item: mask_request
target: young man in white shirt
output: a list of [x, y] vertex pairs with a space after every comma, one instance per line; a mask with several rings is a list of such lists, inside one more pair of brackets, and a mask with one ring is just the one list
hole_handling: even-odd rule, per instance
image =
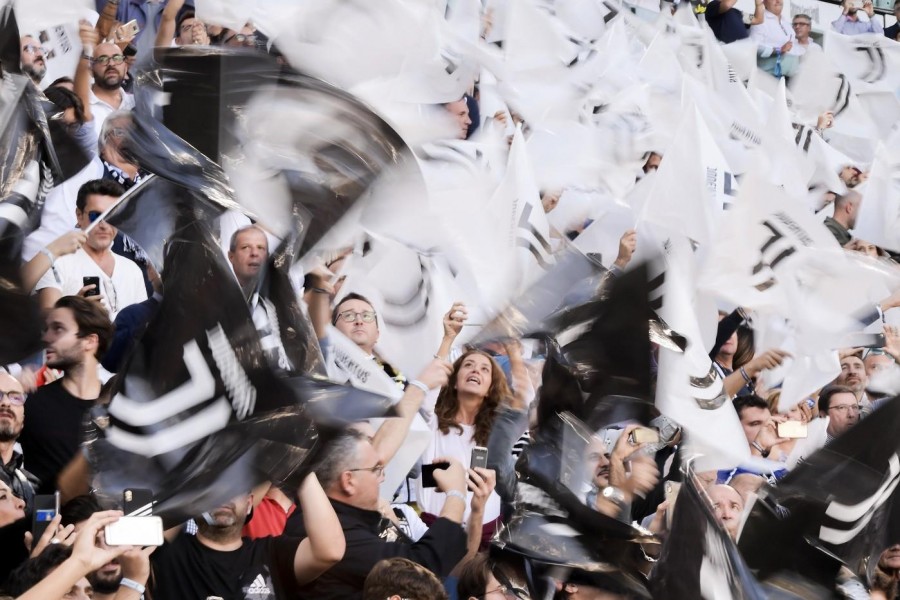
[[[86, 244], [72, 254], [58, 258], [50, 256], [52, 266], [39, 281], [36, 287], [42, 309], [49, 311], [61, 296], [80, 294], [85, 286], [83, 277], [99, 277], [99, 290], [84, 290], [88, 292], [98, 291], [100, 296], [92, 296], [106, 308], [112, 321], [124, 307], [146, 300], [147, 294], [141, 271], [133, 261], [113, 253], [111, 249], [117, 232], [116, 228], [104, 222], [100, 222], [88, 233]], [[119, 183], [106, 179], [97, 179], [86, 182], [79, 190], [76, 202], [76, 215], [78, 227], [84, 230], [106, 210], [114, 204], [124, 191]]]

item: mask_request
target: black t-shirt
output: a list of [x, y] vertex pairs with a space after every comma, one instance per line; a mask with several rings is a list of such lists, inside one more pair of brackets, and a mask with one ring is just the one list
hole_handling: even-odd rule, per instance
[[233, 551], [216, 551], [205, 546], [193, 535], [181, 534], [176, 540], [157, 549], [151, 556], [153, 571], [152, 596], [154, 600], [205, 600], [210, 596], [219, 596], [226, 600], [265, 600], [288, 599], [296, 597], [298, 587], [293, 567], [294, 557], [302, 539], [283, 536], [254, 539], [244, 538], [241, 548]]
[[28, 398], [25, 410], [24, 427], [19, 440], [23, 449], [25, 467], [39, 479], [41, 483], [37, 490], [38, 494], [50, 494], [54, 492], [58, 474], [72, 459], [78, 451], [81, 439], [82, 423], [97, 399], [81, 399], [72, 395], [64, 388], [61, 379], [42, 386]]
[[749, 37], [749, 33], [747, 25], [743, 22], [743, 13], [738, 9], [732, 8], [725, 12], [720, 14], [720, 0], [713, 0], [706, 6], [705, 18], [707, 23], [717, 39], [724, 43], [729, 43]]

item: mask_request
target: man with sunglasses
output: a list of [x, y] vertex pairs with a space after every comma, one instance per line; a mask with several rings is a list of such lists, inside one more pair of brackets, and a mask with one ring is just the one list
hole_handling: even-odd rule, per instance
[[28, 76], [36, 86], [39, 86], [46, 73], [47, 69], [46, 60], [43, 48], [38, 40], [31, 35], [21, 36], [21, 64], [22, 72]]
[[[145, 301], [148, 297], [142, 274], [136, 263], [112, 252], [112, 245], [118, 230], [102, 220], [88, 233], [86, 243], [74, 253], [61, 257], [51, 257], [51, 268], [42, 277], [36, 286], [41, 307], [48, 312], [61, 296], [81, 294], [101, 303], [107, 311], [111, 320], [126, 306]], [[76, 200], [77, 226], [84, 231], [99, 218], [102, 213], [115, 204], [124, 191], [118, 183], [107, 179], [95, 179], [81, 185]], [[84, 284], [84, 277], [96, 277], [99, 281], [99, 290]]]

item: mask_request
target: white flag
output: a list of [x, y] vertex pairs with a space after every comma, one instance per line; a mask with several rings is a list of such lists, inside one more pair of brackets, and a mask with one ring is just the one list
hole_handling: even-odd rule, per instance
[[858, 190], [862, 193], [863, 199], [860, 205], [854, 230], [854, 237], [870, 242], [880, 247], [895, 251], [900, 251], [900, 159], [896, 154], [891, 152], [883, 145], [879, 145], [868, 179]]

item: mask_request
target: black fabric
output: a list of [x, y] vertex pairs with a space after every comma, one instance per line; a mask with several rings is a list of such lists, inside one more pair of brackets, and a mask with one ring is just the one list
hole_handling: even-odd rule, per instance
[[157, 549], [151, 556], [153, 575], [152, 597], [156, 600], [204, 600], [211, 596], [219, 596], [226, 600], [269, 600], [294, 597], [298, 590], [293, 567], [294, 557], [301, 540], [289, 537], [244, 538], [241, 548], [233, 551], [217, 551], [204, 546], [195, 536], [182, 534], [176, 540]]
[[[346, 541], [346, 550], [342, 560], [312, 583], [303, 587], [298, 598], [314, 598], [318, 600], [338, 599], [347, 600], [361, 599], [365, 578], [377, 562], [385, 558], [400, 557], [407, 558], [431, 570], [440, 578], [446, 577], [466, 552], [466, 533], [460, 525], [444, 518], [438, 518], [425, 535], [416, 543], [405, 541], [388, 541], [382, 534], [383, 520], [379, 512], [356, 508], [332, 499], [331, 503], [341, 523]], [[301, 507], [296, 510], [287, 520], [284, 534], [301, 537], [306, 536]]]
[[729, 43], [749, 37], [749, 33], [748, 28], [743, 21], [743, 13], [738, 9], [732, 8], [723, 13], [719, 14], [720, 6], [720, 0], [712, 0], [706, 7], [705, 17], [707, 23], [717, 39], [724, 43]]
[[40, 388], [29, 397], [26, 408], [23, 431], [19, 439], [23, 449], [25, 465], [41, 482], [37, 490], [37, 494], [53, 494], [58, 474], [72, 459], [78, 451], [81, 439], [82, 423], [96, 399], [80, 399], [70, 394], [62, 385], [63, 380], [59, 379]]
[[4, 583], [13, 569], [28, 558], [28, 552], [24, 544], [24, 533], [30, 529], [34, 502], [35, 488], [38, 483], [37, 479], [23, 468], [23, 454], [14, 451], [12, 459], [0, 468], [0, 479], [13, 490], [14, 494], [26, 502], [25, 518], [0, 529], [0, 546], [3, 550], [4, 559], [0, 563], [0, 584]]

